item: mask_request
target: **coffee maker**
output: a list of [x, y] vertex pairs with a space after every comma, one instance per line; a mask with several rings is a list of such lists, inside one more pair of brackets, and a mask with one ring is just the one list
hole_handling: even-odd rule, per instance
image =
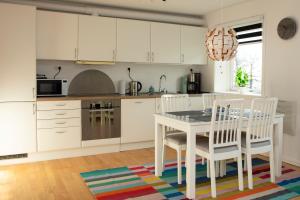
[[201, 73], [195, 73], [194, 74], [193, 69], [189, 70], [192, 72], [188, 75], [187, 84], [187, 93], [190, 94], [200, 94], [201, 92]]

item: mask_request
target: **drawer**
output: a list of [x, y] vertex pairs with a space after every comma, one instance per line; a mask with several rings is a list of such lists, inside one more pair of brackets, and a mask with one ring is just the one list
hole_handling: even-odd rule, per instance
[[75, 118], [80, 118], [81, 116], [81, 110], [79, 109], [75, 109], [77, 110], [60, 110], [42, 111], [37, 111], [37, 119], [58, 119]]
[[74, 109], [81, 109], [81, 101], [77, 100], [73, 100], [75, 101], [43, 101], [37, 102], [37, 109], [38, 111], [53, 110], [57, 110]]
[[38, 151], [45, 151], [58, 150], [74, 148], [80, 148], [81, 146], [81, 128], [79, 127], [70, 127], [68, 128], [63, 128], [43, 129], [38, 129], [37, 131]]
[[81, 127], [81, 118], [71, 118], [67, 119], [59, 119], [41, 120], [37, 120], [37, 128], [40, 129], [58, 128], [67, 127]]

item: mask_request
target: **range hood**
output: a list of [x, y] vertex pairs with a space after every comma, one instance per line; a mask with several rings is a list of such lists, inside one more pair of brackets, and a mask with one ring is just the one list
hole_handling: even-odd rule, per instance
[[113, 65], [116, 63], [112, 61], [94, 61], [82, 60], [78, 60], [74, 62], [77, 64], [90, 65]]

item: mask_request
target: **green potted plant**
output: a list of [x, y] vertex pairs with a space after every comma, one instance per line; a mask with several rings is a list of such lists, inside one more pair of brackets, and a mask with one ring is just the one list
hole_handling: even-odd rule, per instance
[[246, 87], [248, 85], [249, 81], [249, 77], [247, 72], [241, 67], [239, 67], [236, 72], [235, 78], [235, 82], [236, 84], [239, 88], [240, 93], [245, 93]]

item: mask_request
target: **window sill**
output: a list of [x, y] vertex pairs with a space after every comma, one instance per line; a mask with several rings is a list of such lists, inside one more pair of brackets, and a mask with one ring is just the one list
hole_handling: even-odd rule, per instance
[[226, 94], [231, 94], [245, 96], [262, 97], [262, 94], [261, 94], [250, 92], [241, 93], [237, 91], [225, 91], [223, 92], [219, 92], [217, 93]]

